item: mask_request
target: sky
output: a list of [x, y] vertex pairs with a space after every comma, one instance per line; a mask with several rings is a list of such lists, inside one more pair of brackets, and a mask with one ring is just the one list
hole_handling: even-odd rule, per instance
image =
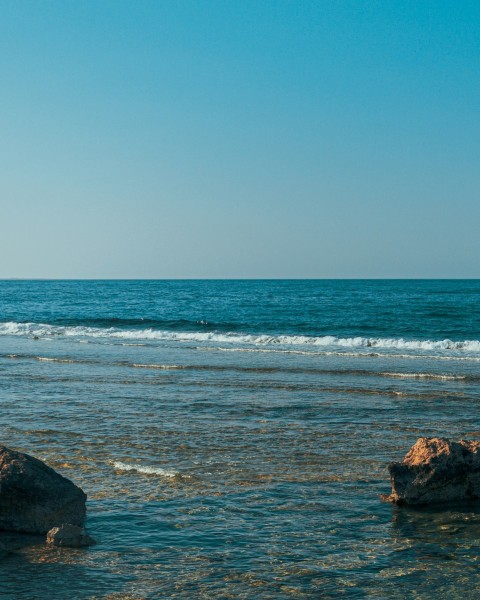
[[480, 278], [480, 5], [479, 1], [395, 0], [177, 0], [0, 0], [0, 278]]

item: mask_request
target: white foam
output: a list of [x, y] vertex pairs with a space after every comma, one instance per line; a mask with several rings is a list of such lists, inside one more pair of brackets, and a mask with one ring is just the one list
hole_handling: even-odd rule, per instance
[[453, 341], [448, 339], [440, 340], [406, 340], [402, 338], [349, 337], [325, 336], [269, 335], [255, 335], [249, 334], [209, 332], [176, 332], [150, 329], [138, 330], [124, 330], [113, 328], [99, 328], [78, 326], [72, 327], [43, 324], [7, 322], [0, 324], [0, 335], [12, 335], [49, 338], [59, 336], [85, 338], [121, 339], [134, 340], [150, 340], [205, 343], [210, 342], [252, 346], [270, 347], [274, 346], [301, 347], [330, 347], [354, 349], [369, 348], [373, 349], [396, 350], [444, 351], [475, 352], [480, 353], [480, 340]]
[[180, 365], [176, 365], [156, 364], [139, 364], [133, 363], [131, 366], [135, 368], [154, 369], [167, 370], [171, 370], [182, 369], [186, 367], [184, 367]]
[[380, 375], [387, 377], [391, 377], [409, 379], [423, 379], [450, 380], [463, 380], [467, 378], [465, 376], [449, 375], [429, 373], [412, 373], [390, 372], [385, 372]]
[[149, 466], [145, 466], [137, 464], [123, 463], [124, 462], [115, 461], [113, 463], [113, 467], [118, 470], [125, 471], [133, 471], [145, 474], [154, 475], [158, 475], [164, 477], [171, 478], [175, 477], [180, 474], [176, 471]]
[[72, 363], [76, 362], [76, 361], [69, 359], [46, 357], [37, 356], [36, 359], [39, 361], [49, 362], [62, 363]]

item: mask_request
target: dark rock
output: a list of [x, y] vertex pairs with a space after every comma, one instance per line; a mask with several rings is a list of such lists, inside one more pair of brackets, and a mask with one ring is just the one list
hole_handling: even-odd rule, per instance
[[421, 505], [466, 502], [480, 499], [480, 442], [463, 440], [455, 442], [442, 438], [420, 438], [410, 450], [401, 463], [393, 462], [388, 467], [391, 476], [392, 490], [392, 495], [383, 495], [381, 499], [399, 504], [416, 505]]
[[[30, 534], [7, 531], [0, 531], [0, 545], [3, 545], [6, 549], [8, 553], [19, 554], [29, 553], [32, 548], [40, 548], [44, 551], [44, 546], [45, 540], [44, 535], [38, 534]], [[0, 599], [2, 596], [0, 591], [0, 593]]]
[[45, 533], [58, 524], [67, 522], [79, 526], [83, 525], [86, 511], [86, 494], [79, 488], [41, 461], [28, 455], [0, 446], [0, 530], [30, 533]]
[[59, 527], [55, 527], [48, 531], [46, 540], [48, 544], [51, 544], [56, 546], [71, 547], [85, 547], [96, 543], [94, 539], [86, 533], [85, 529], [69, 524], [64, 524]]

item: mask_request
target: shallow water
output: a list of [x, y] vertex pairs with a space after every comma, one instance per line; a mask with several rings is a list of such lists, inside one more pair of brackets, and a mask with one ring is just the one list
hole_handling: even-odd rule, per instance
[[419, 436], [480, 437], [480, 322], [478, 281], [420, 281], [88, 282], [0, 281], [0, 329], [1, 443], [38, 456], [89, 493], [87, 527], [98, 543], [87, 550], [49, 549], [38, 539], [27, 541], [0, 563], [1, 598], [161, 598], [418, 597], [477, 597], [480, 514], [475, 507], [438, 511], [401, 509], [381, 502], [378, 495], [389, 491], [387, 462], [400, 459]]

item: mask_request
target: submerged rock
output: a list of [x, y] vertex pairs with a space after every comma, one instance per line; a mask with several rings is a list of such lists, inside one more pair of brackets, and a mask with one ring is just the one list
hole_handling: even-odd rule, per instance
[[63, 523], [69, 523], [79, 526], [83, 525], [86, 511], [86, 494], [69, 480], [65, 478], [41, 461], [31, 456], [0, 446], [0, 530], [30, 533], [45, 533], [53, 527]]
[[391, 476], [392, 490], [391, 495], [383, 495], [382, 499], [399, 504], [416, 505], [422, 505], [474, 501], [480, 499], [480, 442], [463, 440], [456, 442], [443, 438], [420, 438], [409, 451], [401, 463], [395, 462], [389, 464], [388, 468]]
[[96, 543], [94, 539], [90, 536], [87, 533], [83, 528], [69, 524], [64, 524], [59, 527], [55, 527], [48, 531], [46, 541], [49, 544], [57, 546], [70, 547], [82, 547], [89, 546]]

